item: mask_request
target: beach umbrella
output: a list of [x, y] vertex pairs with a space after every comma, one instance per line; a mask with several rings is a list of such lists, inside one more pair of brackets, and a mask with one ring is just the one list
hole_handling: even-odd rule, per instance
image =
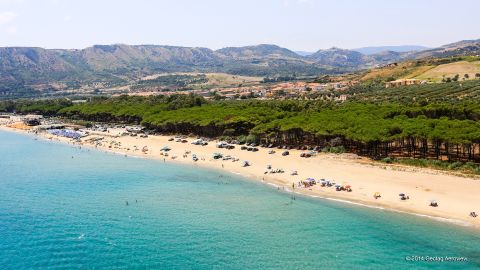
[[164, 146], [160, 151], [169, 151], [172, 149], [168, 146]]
[[404, 193], [400, 193], [399, 196], [403, 196], [402, 197], [406, 195]]

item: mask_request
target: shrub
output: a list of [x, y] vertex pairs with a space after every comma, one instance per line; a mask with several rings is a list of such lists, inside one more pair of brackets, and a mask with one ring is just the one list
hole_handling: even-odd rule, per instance
[[385, 157], [387, 158], [383, 158], [381, 161], [385, 163], [388, 163], [389, 164], [394, 162], [395, 160], [394, 159], [390, 157]]

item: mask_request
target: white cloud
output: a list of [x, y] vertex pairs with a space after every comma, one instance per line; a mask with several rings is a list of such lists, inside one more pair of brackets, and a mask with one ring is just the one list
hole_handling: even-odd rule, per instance
[[64, 21], [68, 22], [72, 20], [72, 16], [68, 15], [67, 15], [65, 16], [64, 17]]
[[0, 24], [5, 24], [10, 22], [14, 20], [17, 16], [17, 14], [13, 12], [9, 11], [5, 12], [0, 12]]

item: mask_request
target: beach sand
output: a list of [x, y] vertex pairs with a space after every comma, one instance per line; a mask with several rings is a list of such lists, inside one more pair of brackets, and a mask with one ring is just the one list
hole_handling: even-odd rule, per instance
[[[188, 143], [167, 141], [174, 136], [151, 135], [147, 138], [124, 136], [113, 136], [121, 130], [113, 130], [108, 133], [98, 133], [84, 137], [81, 142], [76, 144], [128, 155], [156, 159], [167, 162], [178, 162], [192, 165], [212, 168], [242, 175], [251, 179], [276, 185], [283, 189], [307, 195], [348, 201], [365, 205], [420, 215], [424, 215], [464, 225], [471, 225], [480, 228], [480, 218], [470, 218], [469, 213], [473, 211], [480, 214], [480, 181], [472, 177], [456, 175], [440, 171], [396, 165], [386, 165], [373, 162], [365, 158], [360, 158], [350, 154], [325, 154], [321, 153], [311, 158], [300, 158], [300, 150], [289, 150], [291, 155], [281, 156], [283, 150], [275, 149], [276, 154], [268, 154], [269, 149], [260, 147], [258, 152], [241, 151], [238, 145], [232, 150], [216, 148], [216, 142], [212, 141], [206, 146], [201, 146], [190, 144], [195, 138], [188, 138]], [[309, 177], [330, 180], [342, 185], [347, 184], [352, 186], [353, 192], [336, 191], [334, 187], [322, 187], [318, 184], [309, 188], [297, 188], [297, 182]], [[216, 152], [235, 157], [240, 161], [214, 160], [211, 155]], [[66, 142], [74, 144], [70, 139], [55, 136], [42, 132], [40, 136], [48, 139]], [[273, 169], [282, 169], [286, 172], [282, 174], [264, 174], [267, 169], [267, 165], [271, 165]], [[166, 145], [170, 146], [172, 150], [168, 152], [168, 157], [161, 155], [160, 149]], [[97, 146], [89, 140], [103, 136], [102, 144]], [[399, 199], [399, 193], [406, 193], [411, 199], [403, 201]], [[431, 207], [429, 202], [434, 199], [438, 202], [439, 207]], [[243, 160], [248, 160], [252, 166], [242, 167]], [[380, 192], [381, 196], [378, 200], [372, 196], [376, 192]], [[199, 159], [196, 163], [192, 160], [192, 154], [196, 154]], [[294, 169], [299, 173], [295, 176], [289, 175]], [[186, 150], [191, 152], [187, 157], [183, 157]], [[0, 126], [3, 130], [12, 130], [12, 128]], [[145, 152], [141, 152], [144, 147], [149, 149]], [[27, 132], [23, 130], [15, 130], [19, 132]], [[296, 188], [291, 188], [294, 183]]]

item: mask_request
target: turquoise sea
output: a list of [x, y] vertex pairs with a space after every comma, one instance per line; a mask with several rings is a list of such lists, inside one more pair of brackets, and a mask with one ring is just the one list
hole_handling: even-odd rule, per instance
[[[31, 136], [0, 132], [0, 269], [480, 269], [480, 233], [470, 228], [436, 221], [432, 219], [327, 200], [297, 196], [293, 202], [290, 194], [267, 185], [222, 172], [104, 153], [68, 145], [35, 139]], [[467, 258], [462, 262], [433, 262], [431, 257], [445, 260], [445, 256]]]

